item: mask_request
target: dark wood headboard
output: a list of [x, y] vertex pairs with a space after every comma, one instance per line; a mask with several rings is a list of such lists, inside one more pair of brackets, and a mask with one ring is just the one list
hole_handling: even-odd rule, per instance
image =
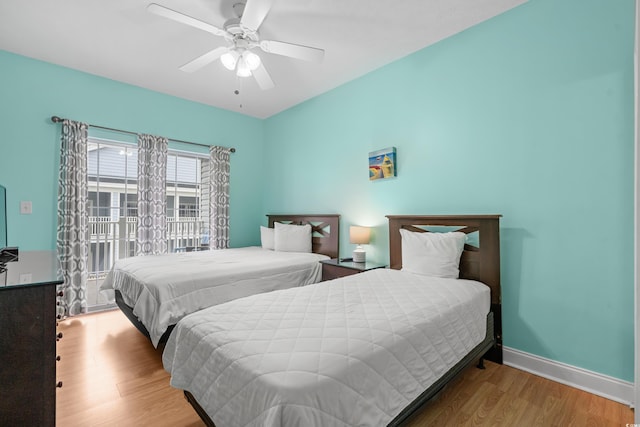
[[315, 214], [308, 215], [302, 214], [276, 214], [274, 215], [266, 215], [269, 219], [268, 226], [273, 229], [275, 222], [287, 224], [303, 225], [308, 224], [312, 227], [312, 252], [325, 255], [331, 258], [338, 258], [339, 254], [339, 243], [340, 215], [336, 214], [317, 215]]
[[419, 216], [403, 215], [388, 215], [390, 247], [390, 268], [397, 269], [402, 269], [402, 250], [400, 229], [405, 229], [416, 232], [429, 232], [422, 227], [429, 226], [461, 227], [458, 231], [468, 234], [478, 232], [479, 243], [478, 247], [466, 244], [460, 261], [460, 278], [476, 280], [488, 285], [491, 289], [491, 304], [501, 304], [499, 219], [501, 215]]

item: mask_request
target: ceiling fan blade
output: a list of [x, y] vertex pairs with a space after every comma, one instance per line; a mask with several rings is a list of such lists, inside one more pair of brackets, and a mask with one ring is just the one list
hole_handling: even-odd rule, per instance
[[241, 17], [240, 24], [243, 27], [253, 31], [257, 31], [268, 13], [271, 7], [273, 0], [248, 0], [245, 5], [245, 7]]
[[322, 62], [324, 55], [324, 51], [325, 50], [306, 46], [271, 40], [264, 40], [259, 43], [261, 49], [266, 52], [281, 55], [312, 62]]
[[218, 47], [191, 61], [178, 68], [182, 71], [191, 73], [218, 59], [223, 54], [230, 50], [228, 47]]
[[147, 6], [147, 11], [160, 16], [191, 26], [216, 35], [224, 37], [227, 33], [223, 30], [210, 24], [204, 22], [181, 13], [157, 4], [152, 3]]
[[269, 74], [263, 64], [261, 63], [258, 68], [252, 71], [252, 73], [259, 87], [263, 90], [267, 90], [275, 87], [275, 85]]

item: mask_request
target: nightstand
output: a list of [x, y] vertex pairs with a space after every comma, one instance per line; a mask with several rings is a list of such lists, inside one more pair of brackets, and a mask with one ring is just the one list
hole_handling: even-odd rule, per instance
[[322, 263], [322, 281], [330, 280], [350, 275], [361, 273], [369, 270], [386, 267], [387, 265], [373, 262], [357, 263], [348, 260], [341, 261], [338, 259], [332, 259], [328, 260], [319, 261]]

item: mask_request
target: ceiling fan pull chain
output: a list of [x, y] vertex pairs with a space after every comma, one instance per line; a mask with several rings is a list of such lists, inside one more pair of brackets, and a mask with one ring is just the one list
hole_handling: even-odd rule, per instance
[[243, 84], [243, 80], [240, 76], [236, 75], [236, 84], [239, 89], [237, 89], [233, 92], [238, 96], [239, 96], [239, 108], [243, 108], [243, 99], [244, 95], [242, 86]]

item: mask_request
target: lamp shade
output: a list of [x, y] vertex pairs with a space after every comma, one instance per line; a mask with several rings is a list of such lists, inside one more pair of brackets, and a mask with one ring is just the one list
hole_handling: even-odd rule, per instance
[[370, 228], [361, 226], [350, 226], [350, 243], [359, 245], [364, 244], [369, 244], [370, 240]]

